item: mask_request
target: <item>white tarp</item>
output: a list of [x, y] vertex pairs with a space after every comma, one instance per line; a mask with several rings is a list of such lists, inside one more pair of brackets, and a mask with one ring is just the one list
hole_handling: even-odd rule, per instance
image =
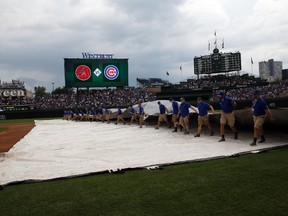
[[[168, 114], [172, 114], [172, 103], [168, 100], [158, 100], [156, 101], [145, 102], [140, 105], [144, 108], [145, 115], [150, 116], [158, 116], [160, 112], [158, 102], [159, 101], [167, 108], [168, 112]], [[116, 108], [110, 108], [112, 109], [107, 109], [112, 113], [117, 113], [118, 111], [118, 109]], [[136, 105], [133, 105], [133, 108], [138, 112], [139, 112], [139, 108], [137, 103]], [[123, 112], [127, 111], [130, 112], [130, 110], [126, 108], [122, 108], [121, 111]], [[192, 113], [196, 113], [190, 108], [189, 107], [189, 112]], [[179, 101], [175, 101], [179, 104], [180, 106], [180, 102]], [[193, 106], [197, 111], [198, 109], [198, 108]]]
[[[166, 107], [170, 115], [171, 113], [172, 115], [172, 103], [168, 100], [157, 100], [157, 101], [154, 101], [142, 103], [142, 107], [144, 108], [145, 115], [152, 116], [156, 116], [160, 114], [158, 102], [159, 101]], [[137, 110], [137, 112], [139, 112], [138, 107], [138, 105], [134, 105], [133, 108]], [[196, 113], [190, 108], [189, 107], [189, 112], [192, 113]], [[199, 109], [193, 106], [197, 111]], [[180, 102], [178, 101], [177, 102], [180, 106]]]
[[[5, 184], [17, 181], [30, 180], [44, 180], [83, 174], [88, 173], [120, 168], [121, 169], [128, 168], [143, 167], [157, 164], [172, 163], [182, 161], [229, 155], [241, 152], [287, 144], [282, 140], [269, 140], [264, 144], [260, 144], [254, 147], [248, 146], [251, 139], [251, 134], [249, 134], [249, 139], [239, 135], [239, 140], [230, 139], [228, 134], [226, 142], [218, 143], [219, 136], [212, 136], [204, 135], [197, 139], [192, 135], [184, 135], [181, 133], [172, 133], [171, 130], [165, 127], [156, 130], [152, 127], [144, 127], [141, 129], [136, 125], [117, 125], [104, 123], [76, 122], [60, 120], [44, 120], [40, 121], [36, 121], [36, 127], [13, 147], [10, 151], [0, 157], [0, 184]], [[195, 127], [191, 130], [195, 132]]]

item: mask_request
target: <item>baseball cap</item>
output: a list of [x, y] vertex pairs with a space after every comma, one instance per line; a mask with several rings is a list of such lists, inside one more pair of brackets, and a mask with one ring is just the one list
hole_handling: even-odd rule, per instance
[[222, 97], [225, 96], [225, 93], [221, 91], [221, 92], [218, 93], [218, 96]]
[[260, 91], [261, 90], [257, 89], [254, 91], [254, 95], [260, 95]]
[[182, 97], [181, 96], [180, 101], [185, 100], [185, 99], [186, 98]]
[[171, 97], [169, 100], [170, 101], [171, 101], [175, 99]]
[[162, 102], [158, 101], [157, 103], [160, 104]]
[[197, 100], [202, 100], [202, 97], [198, 97]]

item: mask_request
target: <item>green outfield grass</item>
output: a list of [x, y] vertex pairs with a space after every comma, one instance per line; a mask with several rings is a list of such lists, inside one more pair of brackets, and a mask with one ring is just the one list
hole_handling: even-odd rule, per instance
[[255, 154], [232, 158], [165, 167], [161, 170], [139, 170], [129, 171], [124, 174], [104, 174], [78, 178], [41, 183], [14, 185], [8, 186], [0, 192], [0, 203], [1, 215], [6, 216], [57, 215], [61, 216], [86, 215], [131, 215], [135, 216], [154, 215], [158, 216], [183, 215], [215, 215], [228, 216], [249, 215], [253, 216], [268, 215], [274, 216], [287, 215], [288, 209], [288, 147], [259, 154]]
[[[14, 124], [21, 123], [33, 123], [35, 119], [36, 120], [49, 120], [58, 119], [56, 118], [35, 118], [31, 119], [20, 119], [4, 120], [0, 120], [0, 125], [3, 124], [12, 124], [16, 123]], [[8, 129], [6, 128], [4, 128], [0, 126], [0, 132], [2, 132]], [[62, 118], [57, 118], [60, 119]]]
[[63, 119], [61, 118], [31, 118], [27, 119], [18, 119], [4, 120], [0, 120], [0, 124], [5, 124], [20, 123], [33, 123], [35, 119], [36, 120], [48, 120], [59, 119]]

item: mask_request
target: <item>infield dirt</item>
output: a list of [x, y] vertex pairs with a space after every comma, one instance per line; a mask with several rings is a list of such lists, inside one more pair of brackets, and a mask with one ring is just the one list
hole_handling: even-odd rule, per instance
[[7, 152], [20, 140], [34, 128], [35, 124], [33, 123], [15, 123], [11, 124], [1, 124], [1, 128], [3, 128], [7, 129], [2, 132], [0, 132], [0, 153]]

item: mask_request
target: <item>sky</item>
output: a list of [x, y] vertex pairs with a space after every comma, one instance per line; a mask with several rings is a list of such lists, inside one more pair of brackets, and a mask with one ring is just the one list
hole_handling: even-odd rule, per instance
[[[55, 88], [64, 86], [64, 58], [82, 58], [82, 52], [114, 54], [114, 58], [129, 58], [129, 86], [136, 86], [136, 78], [160, 78], [176, 83], [194, 76], [193, 57], [210, 54], [212, 50], [208, 51], [208, 41], [213, 45], [215, 30], [220, 48], [223, 38], [226, 46], [220, 52], [231, 52], [240, 51], [242, 60], [242, 74], [247, 73], [259, 76], [258, 62], [270, 59], [283, 62], [283, 69], [288, 68], [288, 19], [287, 12], [288, 0], [24, 0], [1, 0], [0, 5], [0, 80], [9, 82], [13, 79], [24, 81], [27, 89], [33, 90], [35, 86], [45, 86], [47, 91], [51, 91], [53, 82]], [[250, 65], [252, 57], [254, 64]], [[167, 70], [170, 75], [166, 75]]]

